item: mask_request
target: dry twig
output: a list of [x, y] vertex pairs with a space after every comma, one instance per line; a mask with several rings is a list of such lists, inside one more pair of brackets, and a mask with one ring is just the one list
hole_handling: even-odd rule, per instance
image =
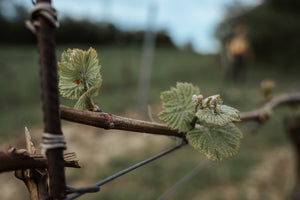
[[[15, 171], [15, 176], [19, 179], [23, 181], [27, 187], [30, 194], [30, 199], [32, 200], [36, 200], [46, 198], [48, 195], [48, 188], [47, 179], [48, 175], [46, 170], [44, 169], [28, 169], [24, 170], [19, 170]], [[25, 133], [26, 147], [27, 153], [34, 155], [36, 154], [36, 148], [35, 148], [31, 138], [30, 133], [27, 128], [26, 126], [25, 128]]]
[[275, 108], [282, 105], [287, 105], [300, 104], [300, 93], [289, 93], [291, 94], [287, 94], [274, 98], [260, 108], [252, 111], [246, 112], [240, 114], [240, 117], [242, 121], [256, 120], [260, 122], [262, 122], [269, 118], [271, 114], [271, 111]]
[[[27, 153], [25, 149], [17, 149], [13, 147], [8, 148], [10, 149], [0, 151], [0, 164], [1, 162], [0, 169], [0, 174], [1, 172], [12, 171], [22, 169], [40, 169], [47, 168], [47, 161], [45, 157], [41, 154], [37, 154], [33, 155]], [[65, 161], [65, 167], [80, 168], [80, 167], [77, 161]]]

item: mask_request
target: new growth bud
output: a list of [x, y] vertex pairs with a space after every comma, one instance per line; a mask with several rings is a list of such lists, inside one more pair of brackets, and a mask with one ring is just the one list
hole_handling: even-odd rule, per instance
[[193, 95], [192, 97], [192, 101], [195, 107], [195, 110], [197, 113], [199, 105], [201, 109], [202, 107], [202, 105], [203, 95], [199, 94], [201, 95]]
[[198, 103], [198, 100], [197, 95], [193, 95], [192, 98], [192, 102], [196, 107]]
[[223, 103], [222, 98], [221, 100], [220, 95], [215, 95], [208, 97], [203, 100], [202, 104], [202, 108], [206, 108], [206, 107], [213, 111], [213, 112], [218, 113], [220, 112], [222, 103]]
[[214, 107], [213, 108], [216, 106], [217, 102], [216, 98], [212, 98], [210, 102], [210, 107]]

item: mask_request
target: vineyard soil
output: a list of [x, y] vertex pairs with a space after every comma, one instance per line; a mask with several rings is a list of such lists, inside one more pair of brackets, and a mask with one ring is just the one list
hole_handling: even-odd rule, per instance
[[[172, 139], [163, 136], [159, 137], [119, 131], [104, 131], [96, 128], [68, 123], [66, 123], [63, 128], [68, 144], [68, 151], [75, 151], [80, 161], [81, 169], [67, 169], [68, 184], [77, 187], [94, 183], [97, 174], [103, 178], [108, 175], [115, 172], [116, 164], [119, 169], [128, 166], [136, 161], [141, 160], [147, 155], [151, 155], [164, 149], [174, 143]], [[294, 182], [290, 179], [293, 175], [293, 153], [291, 147], [287, 145], [270, 150], [266, 150], [260, 153], [260, 161], [254, 161], [253, 165], [246, 173], [244, 177], [239, 177], [239, 181], [219, 178], [214, 180], [203, 173], [209, 173], [213, 174], [214, 169], [222, 166], [223, 163], [215, 163], [209, 166], [207, 171], [200, 173], [186, 185], [173, 195], [171, 199], [180, 199], [182, 195], [188, 195], [191, 199], [196, 200], [200, 198], [204, 200], [236, 200], [253, 199], [257, 200], [270, 199], [278, 200], [283, 199], [288, 195]], [[150, 169], [146, 167], [133, 172], [103, 187], [101, 193], [87, 195], [84, 199], [97, 199], [101, 197], [105, 199], [113, 199], [117, 197], [113, 193], [121, 186], [125, 190], [134, 186], [136, 195], [140, 197], [145, 193], [149, 195], [146, 199], [155, 199], [176, 180], [171, 178], [173, 174], [168, 174], [169, 180], [165, 180], [166, 176], [158, 177], [150, 177], [145, 175], [146, 173], [151, 176], [153, 165]], [[1, 175], [0, 180], [0, 193], [2, 199], [11, 200], [21, 200], [29, 198], [26, 189], [22, 182], [14, 178], [13, 173], [6, 173]], [[190, 166], [184, 166], [179, 155], [170, 155], [170, 158], [163, 158], [158, 160], [153, 163], [161, 173], [167, 173], [177, 168], [177, 173], [183, 175], [197, 163], [190, 159], [195, 159], [200, 154], [196, 153], [184, 161]], [[14, 144], [21, 149], [24, 145], [24, 138], [20, 136], [16, 139], [6, 142], [6, 144], [1, 143], [0, 147], [3, 148], [9, 144]], [[196, 180], [203, 178], [211, 184], [201, 186], [192, 190], [188, 189]], [[31, 130], [34, 141], [39, 144], [41, 128]], [[141, 181], [152, 182], [159, 185], [153, 188], [146, 188], [142, 185], [137, 185], [136, 180], [139, 184]], [[122, 189], [117, 199], [130, 199], [132, 194], [125, 192], [121, 195]], [[187, 148], [181, 151], [193, 154], [191, 149]], [[228, 176], [228, 169], [223, 169], [224, 176]], [[177, 167], [173, 166], [174, 159], [178, 159]], [[169, 161], [169, 166], [165, 164], [166, 160]], [[138, 176], [144, 173], [143, 178]], [[151, 180], [155, 178], [159, 180]], [[197, 161], [202, 160], [198, 158]]]

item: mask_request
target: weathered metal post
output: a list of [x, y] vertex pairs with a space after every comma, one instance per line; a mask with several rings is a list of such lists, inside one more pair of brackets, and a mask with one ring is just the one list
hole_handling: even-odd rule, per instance
[[51, 0], [37, 0], [37, 2], [34, 6], [32, 13], [36, 29], [36, 33], [38, 41], [38, 46], [40, 57], [40, 70], [42, 94], [43, 108], [44, 127], [43, 144], [46, 144], [46, 154], [48, 162], [48, 168], [50, 184], [49, 183], [50, 194], [50, 199], [61, 199], [65, 198], [66, 185], [65, 180], [64, 166], [63, 153], [64, 147], [61, 141], [63, 141], [59, 112], [59, 99], [57, 75], [57, 65], [55, 51], [54, 33], [56, 26], [56, 12], [51, 6]]
[[142, 53], [140, 70], [138, 86], [137, 97], [137, 105], [136, 110], [139, 115], [144, 116], [145, 116], [147, 103], [147, 97], [150, 86], [150, 83], [151, 73], [153, 61], [155, 49], [155, 39], [154, 26], [155, 20], [157, 13], [157, 8], [153, 1], [149, 6], [148, 15], [148, 25], [147, 29], [145, 33]]
[[287, 133], [289, 136], [291, 140], [291, 141], [294, 145], [295, 152], [296, 164], [295, 169], [296, 167], [295, 185], [291, 195], [291, 199], [294, 200], [300, 200], [300, 118], [299, 116], [297, 117], [289, 117], [285, 119], [285, 126]]

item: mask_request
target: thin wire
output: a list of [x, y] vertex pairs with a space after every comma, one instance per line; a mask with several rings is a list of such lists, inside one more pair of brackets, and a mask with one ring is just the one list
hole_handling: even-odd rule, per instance
[[160, 196], [157, 200], [163, 200], [167, 199], [170, 195], [177, 191], [182, 185], [192, 178], [206, 167], [211, 161], [210, 160], [206, 160], [200, 163], [200, 164], [187, 174], [181, 179], [176, 183], [167, 191]]
[[66, 193], [69, 194], [82, 192], [87, 193], [94, 193], [99, 191], [101, 189], [98, 187], [93, 186], [85, 187], [75, 188], [70, 186], [66, 186], [67, 188], [67, 189]]
[[[187, 144], [186, 142], [182, 142], [181, 144], [174, 147], [161, 153], [143, 161], [132, 166], [117, 173], [111, 176], [110, 176], [103, 180], [98, 182], [91, 186], [99, 187], [123, 175], [127, 174], [127, 173], [136, 169], [157, 159], [166, 155], [182, 147]], [[86, 193], [84, 192], [80, 192], [82, 193], [77, 193], [65, 199], [66, 200], [71, 200], [75, 199], [80, 196]]]

